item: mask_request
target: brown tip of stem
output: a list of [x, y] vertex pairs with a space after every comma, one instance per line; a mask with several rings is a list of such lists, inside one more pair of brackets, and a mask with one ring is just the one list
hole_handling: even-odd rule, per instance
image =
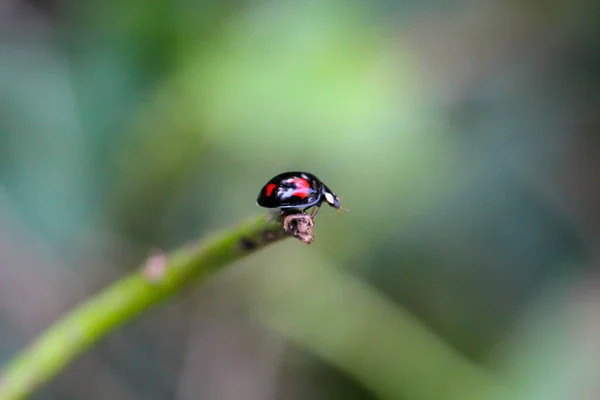
[[298, 213], [296, 214], [292, 214], [285, 216], [283, 223], [283, 227], [285, 231], [301, 241], [306, 244], [311, 244], [314, 240], [313, 229], [314, 225], [314, 221], [312, 217], [304, 213]]

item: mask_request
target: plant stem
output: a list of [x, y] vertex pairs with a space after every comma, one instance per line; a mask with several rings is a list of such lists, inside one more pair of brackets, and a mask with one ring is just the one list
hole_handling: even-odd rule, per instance
[[150, 307], [165, 300], [185, 286], [223, 268], [229, 264], [287, 236], [280, 224], [274, 218], [262, 216], [248, 221], [229, 231], [197, 244], [180, 249], [170, 254], [165, 253], [155, 254], [149, 258], [142, 269], [109, 287], [58, 321], [45, 332], [29, 347], [24, 350], [8, 363], [0, 376], [0, 400], [15, 400], [24, 398], [30, 395], [55, 376], [80, 354], [117, 327], [129, 321]]
[[[256, 279], [255, 308], [268, 325], [309, 348], [359, 381], [381, 398], [389, 399], [404, 398], [416, 399], [429, 398], [470, 400], [482, 398], [498, 400], [515, 399], [506, 395], [504, 386], [485, 371], [455, 351], [411, 316], [393, 306], [362, 282], [328, 268], [307, 265], [291, 276], [289, 270], [276, 270]], [[149, 308], [167, 299], [188, 284], [197, 282], [233, 262], [290, 235], [308, 244], [312, 242], [313, 220], [305, 214], [288, 215], [282, 222], [270, 217], [258, 217], [211, 239], [168, 253], [158, 253], [148, 258], [142, 269], [107, 288], [48, 328], [37, 340], [8, 363], [0, 378], [0, 400], [19, 400], [29, 396], [58, 374], [79, 355], [116, 328], [131, 320]], [[370, 331], [376, 327], [377, 338], [372, 340]]]

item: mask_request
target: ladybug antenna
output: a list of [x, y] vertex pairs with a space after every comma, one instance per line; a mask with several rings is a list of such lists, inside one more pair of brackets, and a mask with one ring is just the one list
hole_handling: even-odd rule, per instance
[[351, 210], [347, 208], [345, 208], [340, 206], [336, 211], [339, 217], [341, 214], [341, 212], [342, 210], [346, 212], [350, 212]]
[[351, 210], [340, 206], [340, 201], [343, 197], [343, 195], [339, 195], [341, 196], [336, 196], [336, 211], [339, 217], [341, 214], [341, 210], [348, 212]]

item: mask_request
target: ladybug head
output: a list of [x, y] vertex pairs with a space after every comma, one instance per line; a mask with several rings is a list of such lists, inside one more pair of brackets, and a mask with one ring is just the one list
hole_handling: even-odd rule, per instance
[[341, 206], [340, 197], [336, 196], [328, 187], [323, 184], [322, 184], [321, 188], [324, 201], [328, 203], [329, 205], [337, 210], [337, 214], [340, 215], [342, 210], [347, 211], [351, 211], [342, 207]]
[[340, 208], [340, 202], [338, 197], [334, 195], [330, 192], [325, 192], [324, 195], [326, 202], [331, 206], [339, 210]]
[[336, 196], [330, 192], [325, 192], [324, 194], [325, 200], [329, 205], [337, 210], [337, 214], [340, 215], [342, 210], [348, 212], [351, 210], [341, 207], [340, 201], [340, 197]]

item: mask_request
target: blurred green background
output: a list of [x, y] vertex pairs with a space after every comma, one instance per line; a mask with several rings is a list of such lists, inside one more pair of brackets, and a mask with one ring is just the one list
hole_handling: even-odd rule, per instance
[[[0, 361], [5, 361], [66, 311], [135, 268], [155, 249], [171, 250], [202, 235], [234, 225], [243, 218], [265, 212], [254, 204], [260, 187], [272, 176], [288, 170], [307, 170], [321, 178], [351, 211], [338, 216], [331, 209], [320, 211], [311, 247], [289, 239], [240, 263], [196, 291], [185, 294], [122, 328], [81, 358], [34, 398], [43, 399], [372, 399], [378, 391], [320, 356], [319, 341], [345, 342], [349, 361], [366, 343], [401, 361], [404, 354], [379, 337], [390, 337], [387, 317], [367, 327], [355, 312], [362, 304], [335, 279], [356, 279], [400, 313], [409, 312], [459, 352], [480, 365], [522, 383], [524, 399], [600, 399], [600, 281], [597, 250], [600, 231], [599, 50], [597, 24], [600, 8], [594, 1], [290, 1], [173, 1], [109, 0], [101, 2], [10, 0], [0, 2]], [[433, 370], [429, 381], [396, 383], [400, 390], [380, 397], [413, 399], [402, 388], [433, 385], [439, 378]], [[389, 376], [394, 364], [353, 365], [374, 376]], [[325, 285], [323, 271], [332, 272]]]

